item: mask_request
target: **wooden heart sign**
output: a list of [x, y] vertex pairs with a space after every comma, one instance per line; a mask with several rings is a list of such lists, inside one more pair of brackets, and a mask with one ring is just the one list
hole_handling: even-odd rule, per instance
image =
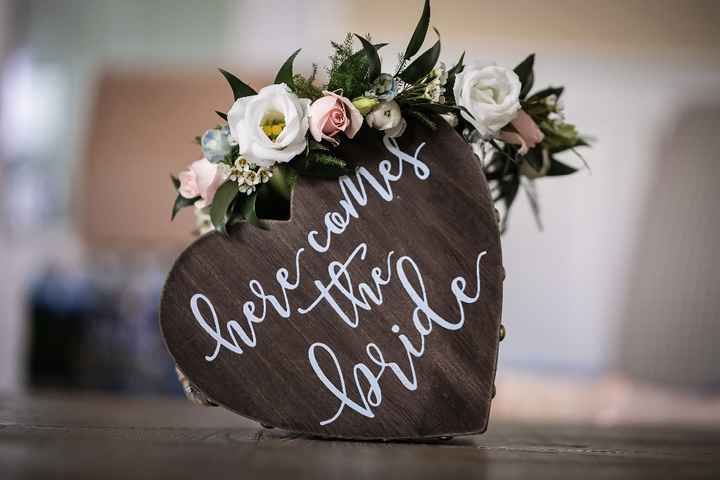
[[335, 180], [300, 181], [294, 194], [291, 221], [271, 223], [270, 231], [243, 224], [231, 231], [229, 238], [217, 233], [204, 235], [183, 252], [171, 270], [162, 296], [160, 322], [168, 349], [179, 366], [198, 388], [220, 405], [269, 426], [324, 437], [363, 439], [408, 439], [480, 433], [486, 429], [492, 395], [498, 348], [503, 274], [498, 227], [485, 178], [468, 145], [450, 127], [433, 130], [411, 123], [402, 137], [395, 140], [368, 129], [342, 146], [338, 155], [357, 164], [356, 174]]

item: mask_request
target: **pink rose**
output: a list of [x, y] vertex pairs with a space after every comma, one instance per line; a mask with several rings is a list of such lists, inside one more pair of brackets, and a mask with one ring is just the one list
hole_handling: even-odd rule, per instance
[[524, 155], [531, 149], [543, 141], [544, 135], [538, 126], [534, 121], [531, 116], [521, 109], [511, 123], [517, 132], [504, 131], [500, 132], [499, 138], [505, 142], [520, 145], [519, 154]]
[[197, 197], [202, 197], [195, 204], [199, 209], [211, 204], [218, 187], [225, 181], [225, 177], [218, 164], [212, 163], [203, 158], [203, 159], [193, 162], [188, 168], [179, 174], [180, 185], [178, 192], [184, 197], [190, 199]]
[[325, 139], [335, 145], [339, 144], [338, 140], [334, 138], [339, 132], [344, 132], [348, 138], [353, 138], [362, 125], [363, 121], [363, 116], [350, 100], [332, 92], [324, 91], [324, 96], [313, 102], [310, 108], [310, 131], [314, 139], [319, 142]]

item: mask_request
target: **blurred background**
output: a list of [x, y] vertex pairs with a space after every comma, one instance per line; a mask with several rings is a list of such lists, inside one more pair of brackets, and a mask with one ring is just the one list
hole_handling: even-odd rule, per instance
[[[545, 229], [538, 232], [525, 197], [517, 201], [503, 243], [507, 274], [503, 320], [509, 335], [501, 345], [497, 397], [492, 409], [495, 417], [611, 424], [662, 422], [720, 427], [720, 193], [720, 1], [612, 0], [598, 1], [466, 0], [433, 2], [432, 24], [442, 32], [445, 62], [453, 63], [464, 48], [468, 59], [514, 66], [529, 53], [536, 52], [536, 86], [564, 84], [567, 119], [598, 140], [585, 156], [591, 168], [570, 177], [537, 181]], [[374, 40], [392, 43], [382, 51], [388, 69], [407, 41], [421, 9], [421, 0], [364, 1], [96, 0], [0, 0], [0, 260], [5, 273], [0, 290], [0, 393], [47, 392], [113, 392], [132, 395], [181, 394], [157, 328], [159, 291], [174, 257], [191, 241], [192, 211], [171, 224], [168, 216], [174, 195], [168, 176], [201, 156], [192, 139], [217, 122], [213, 110], [226, 110], [233, 98], [215, 67], [223, 66], [258, 88], [271, 80], [279, 64], [296, 48], [303, 47], [295, 68], [308, 74], [313, 62], [325, 65], [331, 39], [341, 40], [346, 32], [372, 33]]]

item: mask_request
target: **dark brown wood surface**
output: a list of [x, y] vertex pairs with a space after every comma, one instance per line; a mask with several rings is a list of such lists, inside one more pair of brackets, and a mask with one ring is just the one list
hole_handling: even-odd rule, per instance
[[256, 424], [222, 409], [197, 407], [184, 400], [172, 399], [143, 400], [85, 396], [79, 397], [0, 397], [0, 478], [4, 480], [65, 478], [74, 480], [151, 479], [155, 480], [208, 479], [369, 479], [531, 479], [535, 480], [598, 479], [720, 479], [720, 432], [669, 428], [601, 428], [597, 427], [519, 424], [492, 422], [485, 435], [457, 438], [449, 442], [427, 443], [385, 443], [315, 440], [274, 430], [259, 429]]
[[[404, 162], [404, 176], [392, 184], [393, 201], [386, 201], [363, 179], [368, 205], [354, 204], [359, 218], [352, 218], [346, 231], [332, 236], [330, 250], [321, 254], [309, 247], [308, 231], [319, 230], [318, 243], [325, 244], [323, 221], [326, 212], [340, 212], [341, 191], [337, 181], [300, 181], [294, 196], [291, 222], [273, 222], [270, 232], [244, 225], [232, 231], [230, 240], [214, 232], [200, 239], [183, 252], [169, 275], [161, 303], [161, 324], [170, 353], [189, 378], [214, 401], [244, 416], [287, 430], [331, 437], [385, 439], [432, 437], [484, 432], [487, 424], [495, 374], [502, 295], [503, 272], [498, 231], [486, 181], [468, 145], [449, 127], [433, 131], [411, 124], [399, 142], [401, 150], [412, 156], [422, 141], [426, 143], [418, 156], [431, 170], [427, 178]], [[366, 258], [355, 257], [341, 283], [356, 294], [362, 281], [376, 291], [370, 273], [375, 266], [391, 281], [381, 288], [383, 305], [372, 304], [369, 311], [359, 308], [357, 328], [350, 328], [325, 300], [308, 314], [300, 315], [297, 309], [311, 305], [320, 292], [314, 282], [328, 283], [330, 262], [345, 263], [362, 243], [367, 245]], [[363, 395], [368, 399], [370, 415], [363, 415], [347, 407], [330, 424], [320, 424], [334, 416], [341, 404], [310, 367], [309, 350], [318, 341], [329, 347], [336, 354], [348, 396], [363, 407]], [[287, 291], [292, 315], [284, 319], [269, 305], [266, 319], [252, 328], [242, 314], [247, 300], [255, 301], [256, 315], [261, 316], [262, 304], [249, 289], [250, 279], [258, 280], [265, 294], [273, 294], [283, 304], [283, 293], [275, 278], [279, 267], [289, 269], [289, 283], [296, 282], [295, 257], [299, 248], [306, 248], [299, 260], [299, 288]], [[200, 292], [212, 302], [223, 338], [232, 341], [226, 325], [234, 319], [257, 344], [252, 349], [238, 341], [242, 354], [223, 348], [216, 350], [217, 341], [202, 329], [190, 309], [191, 297]], [[392, 173], [398, 173], [400, 162], [383, 145], [379, 134], [366, 128], [355, 142], [345, 142], [341, 155], [368, 170], [380, 183], [379, 163], [389, 159]], [[419, 303], [401, 286], [398, 259], [411, 256], [421, 274], [426, 293], [421, 293], [420, 281], [406, 261], [404, 270], [412, 287], [443, 320], [458, 324], [464, 310], [465, 321], [461, 328], [444, 328], [429, 319], [427, 308], [417, 312]], [[409, 379], [413, 363], [416, 372], [417, 390], [405, 388], [388, 365], [384, 370], [369, 358], [366, 345], [375, 344], [387, 363], [394, 362]], [[340, 377], [326, 350], [318, 349], [317, 362], [333, 384], [340, 389]], [[479, 300], [460, 305], [450, 287], [458, 276], [466, 296], [474, 296], [478, 288], [477, 270], [480, 276]], [[374, 392], [368, 394], [372, 384], [362, 375], [356, 388], [352, 365], [365, 364], [379, 380]], [[398, 335], [405, 334], [414, 348], [425, 351], [421, 357], [410, 359]], [[352, 303], [334, 289], [332, 296], [352, 321]], [[215, 330], [209, 305], [198, 302], [201, 317]], [[417, 324], [432, 331], [421, 336]]]

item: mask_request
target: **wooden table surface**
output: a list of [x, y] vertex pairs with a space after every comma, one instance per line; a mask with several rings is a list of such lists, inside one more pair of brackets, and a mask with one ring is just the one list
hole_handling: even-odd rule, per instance
[[321, 479], [392, 478], [434, 479], [447, 478], [503, 479], [628, 478], [720, 478], [720, 432], [666, 428], [605, 428], [573, 426], [549, 426], [492, 422], [486, 435], [460, 438], [440, 443], [370, 443], [314, 440], [275, 430], [259, 429], [256, 424], [218, 408], [197, 407], [179, 399], [135, 399], [94, 396], [0, 397], [0, 479], [33, 478], [105, 479], [256, 478], [317, 478]]

